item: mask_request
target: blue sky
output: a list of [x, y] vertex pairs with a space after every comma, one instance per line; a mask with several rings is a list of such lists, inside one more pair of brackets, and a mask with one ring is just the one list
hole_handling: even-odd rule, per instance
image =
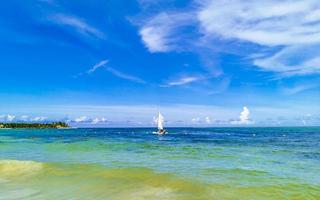
[[14, 0], [1, 3], [0, 12], [0, 121], [37, 121], [64, 120], [80, 126], [152, 126], [154, 116], [160, 109], [165, 117], [167, 126], [235, 126], [243, 125], [266, 126], [289, 125], [320, 125], [320, 2], [315, 0], [296, 1], [292, 0], [279, 1], [209, 0], [97, 0], [90, 1], [34, 0], [23, 1]]

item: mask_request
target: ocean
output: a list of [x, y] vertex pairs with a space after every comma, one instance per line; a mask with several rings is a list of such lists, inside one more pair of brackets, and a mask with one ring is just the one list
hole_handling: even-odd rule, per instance
[[154, 128], [105, 128], [61, 129], [0, 129], [0, 200], [22, 199], [27, 200], [140, 200], [215, 200], [320, 200], [320, 127], [285, 127], [281, 128], [168, 128], [168, 135], [160, 136], [153, 134]]

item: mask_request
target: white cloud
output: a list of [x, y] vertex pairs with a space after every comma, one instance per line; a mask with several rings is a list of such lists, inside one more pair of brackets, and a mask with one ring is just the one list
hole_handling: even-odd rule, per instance
[[31, 117], [27, 115], [23, 115], [19, 117], [16, 117], [8, 115], [6, 118], [7, 121], [12, 121], [14, 120], [20, 122], [41, 122], [47, 119], [49, 118], [47, 117], [41, 116]]
[[251, 124], [254, 122], [250, 120], [249, 117], [250, 113], [249, 109], [245, 106], [244, 105], [242, 112], [240, 113], [239, 120], [234, 120], [230, 122], [231, 124], [238, 125], [246, 125]]
[[110, 61], [106, 60], [103, 60], [97, 63], [88, 70], [86, 72], [80, 73], [76, 75], [72, 76], [75, 78], [79, 78], [77, 77], [87, 74], [89, 75], [93, 73], [100, 68], [105, 67], [108, 63]]
[[128, 80], [139, 83], [143, 84], [146, 83], [145, 81], [138, 77], [127, 74], [126, 74], [115, 69], [110, 67], [109, 66], [106, 70], [108, 71], [115, 76], [120, 78], [123, 79]]
[[154, 18], [147, 22], [147, 24], [142, 27], [139, 32], [145, 45], [149, 50], [151, 52], [166, 52], [171, 50], [172, 46], [170, 37], [171, 35], [170, 30], [171, 32], [171, 27], [165, 24], [169, 24], [170, 20], [169, 16], [165, 13], [162, 13]]
[[196, 76], [185, 76], [174, 80], [168, 81], [168, 83], [164, 86], [168, 87], [173, 86], [177, 86], [189, 84], [193, 82], [195, 82], [203, 79], [202, 77]]
[[320, 86], [320, 84], [318, 83], [314, 84], [305, 84], [297, 85], [293, 87], [289, 88], [283, 88], [282, 90], [284, 94], [289, 95], [293, 95], [304, 91], [309, 90], [316, 88], [319, 88]]
[[20, 118], [20, 120], [25, 121], [23, 122], [29, 121], [29, 116], [25, 115], [22, 115]]
[[165, 36], [164, 32], [160, 32], [162, 31], [158, 28], [154, 27], [144, 27], [140, 32], [141, 35], [144, 43], [148, 49], [152, 52], [165, 52], [170, 50], [171, 48], [168, 43], [169, 43], [165, 37]]
[[205, 117], [205, 122], [208, 124], [212, 123], [211, 122], [211, 121], [210, 117], [206, 116], [208, 117]]
[[201, 24], [203, 33], [210, 36], [215, 35], [229, 39], [237, 39], [250, 42], [257, 44], [269, 46], [305, 44], [311, 44], [320, 42], [320, 22], [319, 24], [320, 16], [320, 2], [316, 0], [303, 0], [305, 1], [291, 0], [282, 1], [274, 0], [264, 1], [242, 0], [233, 0], [229, 1], [225, 0], [206, 0], [201, 2], [202, 8], [198, 14], [198, 18]]
[[[320, 2], [316, 0], [307, 0], [303, 1], [291, 0], [282, 1], [272, 0], [268, 1], [236, 0], [227, 1], [225, 0], [208, 0], [204, 1], [199, 1], [202, 8], [197, 15], [204, 35], [209, 38], [219, 38], [244, 41], [259, 45], [271, 47], [270, 49], [277, 51], [277, 48], [284, 47], [280, 50], [272, 55], [265, 55], [264, 57], [253, 60], [253, 64], [265, 70], [280, 73], [280, 77], [320, 73], [320, 59], [319, 55], [320, 31]], [[303, 54], [309, 55], [304, 58]]]
[[88, 117], [86, 116], [81, 116], [79, 117], [74, 119], [75, 122], [78, 123], [84, 122], [87, 121]]
[[192, 118], [191, 121], [193, 123], [199, 123], [200, 122], [200, 118], [198, 117], [194, 117], [196, 118]]
[[168, 3], [168, 1], [176, 1], [174, 0], [137, 0], [137, 1], [140, 5], [142, 8], [150, 8], [148, 7], [153, 6], [163, 3]]
[[202, 125], [211, 124], [213, 121], [209, 118], [211, 117], [208, 116], [204, 117], [195, 117], [191, 119], [191, 123], [195, 125]]
[[29, 120], [32, 121], [39, 122], [43, 121], [47, 119], [47, 117], [40, 116], [36, 116], [38, 117], [35, 117]]
[[262, 58], [258, 58], [254, 60], [254, 65], [258, 66], [265, 70], [277, 72], [281, 73], [281, 76], [287, 76], [300, 75], [320, 73], [320, 46], [314, 45], [307, 46], [291, 46], [283, 48], [283, 49], [271, 56], [267, 56]]
[[106, 122], [108, 120], [104, 117], [103, 117], [99, 120], [102, 122]]
[[104, 60], [100, 61], [100, 62], [96, 64], [92, 67], [85, 73], [90, 74], [94, 72], [98, 69], [105, 66], [109, 61], [107, 60]]
[[[121, 72], [111, 67], [104, 68], [113, 75], [119, 78], [135, 82], [143, 84], [146, 83], [145, 81], [138, 77], [128, 74]], [[108, 63], [109, 61], [107, 60], [103, 60], [93, 66], [87, 71], [86, 70], [85, 74], [91, 74], [93, 73], [100, 68], [105, 67]], [[84, 75], [84, 73], [79, 73], [79, 74], [74, 76], [76, 79], [79, 76]]]
[[[240, 41], [255, 44], [255, 52], [248, 52], [248, 54], [260, 54], [265, 50], [273, 53], [255, 58], [248, 56], [252, 60], [254, 65], [266, 71], [274, 72], [281, 75], [280, 78], [289, 76], [304, 75], [320, 73], [320, 58], [319, 54], [320, 44], [320, 1], [316, 0], [307, 0], [303, 1], [295, 0], [286, 0], [282, 1], [274, 0], [265, 1], [243, 0], [194, 0], [196, 6], [191, 6], [198, 9], [184, 10], [180, 12], [162, 12], [155, 16], [145, 21], [139, 32], [144, 43], [150, 52], [166, 52], [176, 50], [183, 50], [196, 52], [201, 55], [206, 54], [206, 49], [214, 49], [221, 40], [230, 41]], [[300, 56], [307, 53], [307, 57]], [[191, 31], [186, 27], [192, 27]], [[209, 56], [211, 62], [213, 56]]]
[[17, 117], [13, 115], [7, 115], [6, 117], [6, 121], [11, 122]]
[[97, 118], [94, 118], [92, 121], [92, 124], [97, 124], [101, 121]]
[[107, 119], [104, 117], [99, 118], [99, 117], [90, 118], [87, 116], [81, 116], [77, 118], [73, 119], [75, 120], [70, 120], [77, 123], [87, 123], [96, 124], [103, 123], [107, 122]]
[[163, 12], [151, 18], [143, 25], [139, 31], [141, 37], [143, 42], [150, 52], [167, 52], [178, 48], [177, 42], [182, 39], [182, 35], [178, 36], [175, 36], [179, 28], [188, 24], [193, 20], [191, 16], [187, 13], [188, 14], [180, 13], [171, 13]]
[[249, 118], [250, 112], [248, 108], [247, 107], [243, 107], [243, 111], [240, 113], [240, 117], [238, 118], [240, 118], [240, 122], [244, 124], [248, 124], [249, 122]]
[[[231, 121], [229, 120], [240, 114], [239, 109], [231, 106], [198, 105], [176, 104], [156, 105], [145, 104], [125, 105], [109, 105], [47, 105], [46, 110], [46, 115], [53, 117], [54, 119], [73, 123], [80, 122], [74, 126], [83, 125], [90, 126], [94, 118], [98, 118], [100, 124], [104, 126], [102, 116], [108, 119], [107, 124], [110, 126], [126, 127], [127, 126], [155, 126], [151, 121], [159, 110], [164, 114], [167, 126], [208, 126], [206, 117], [210, 116], [211, 122], [209, 125], [221, 126], [240, 125], [240, 118]], [[319, 113], [320, 109], [320, 105], [312, 102], [298, 104], [295, 102], [291, 103], [285, 102], [278, 102], [276, 106], [271, 107], [267, 105], [263, 107], [256, 106], [250, 109], [246, 108], [250, 111], [248, 117], [244, 115], [243, 119], [248, 119], [250, 125], [258, 125], [269, 126], [278, 124], [291, 126], [292, 125], [301, 125], [301, 119], [305, 120], [308, 125], [320, 125], [320, 120]], [[15, 107], [16, 111], [9, 110], [4, 112], [29, 113], [43, 113], [42, 107], [36, 107], [26, 105]], [[7, 115], [0, 115], [0, 121], [5, 121]], [[254, 113], [254, 122], [251, 118], [250, 113]], [[282, 116], [287, 116], [286, 119], [278, 118]], [[15, 121], [22, 119], [18, 116]], [[216, 116], [213, 120], [212, 116]], [[143, 124], [139, 125], [138, 122]]]
[[179, 76], [175, 75], [173, 77], [166, 80], [161, 84], [159, 86], [164, 88], [169, 87], [180, 87], [198, 93], [210, 95], [221, 93], [227, 90], [230, 84], [231, 80], [228, 76], [222, 77], [217, 77], [213, 75], [209, 74], [195, 75], [181, 75], [181, 72]]
[[57, 14], [52, 16], [48, 19], [50, 20], [57, 24], [69, 26], [75, 29], [80, 33], [87, 35], [96, 37], [102, 39], [106, 38], [105, 37], [104, 33], [99, 30], [96, 28], [90, 25], [85, 21], [84, 20], [77, 17], [64, 14]]
[[104, 123], [108, 120], [107, 119], [103, 117], [101, 118], [96, 117], [96, 118], [93, 119], [91, 123], [93, 124]]
[[5, 121], [8, 122], [15, 122], [13, 121], [20, 122], [39, 122], [43, 121], [47, 119], [47, 117], [39, 116], [33, 118], [27, 115], [23, 115], [19, 117], [14, 115], [1, 115], [0, 118], [1, 118]]

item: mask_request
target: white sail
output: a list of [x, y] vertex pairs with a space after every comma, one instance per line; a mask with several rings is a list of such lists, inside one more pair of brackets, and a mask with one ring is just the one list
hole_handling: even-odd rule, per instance
[[164, 117], [162, 116], [160, 112], [159, 111], [157, 120], [158, 128], [159, 130], [163, 130]]

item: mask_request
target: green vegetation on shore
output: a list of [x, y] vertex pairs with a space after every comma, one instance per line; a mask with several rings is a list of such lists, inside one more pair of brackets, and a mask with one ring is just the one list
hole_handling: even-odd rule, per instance
[[0, 123], [0, 128], [67, 128], [70, 126], [67, 123], [63, 122], [53, 122], [51, 123]]

